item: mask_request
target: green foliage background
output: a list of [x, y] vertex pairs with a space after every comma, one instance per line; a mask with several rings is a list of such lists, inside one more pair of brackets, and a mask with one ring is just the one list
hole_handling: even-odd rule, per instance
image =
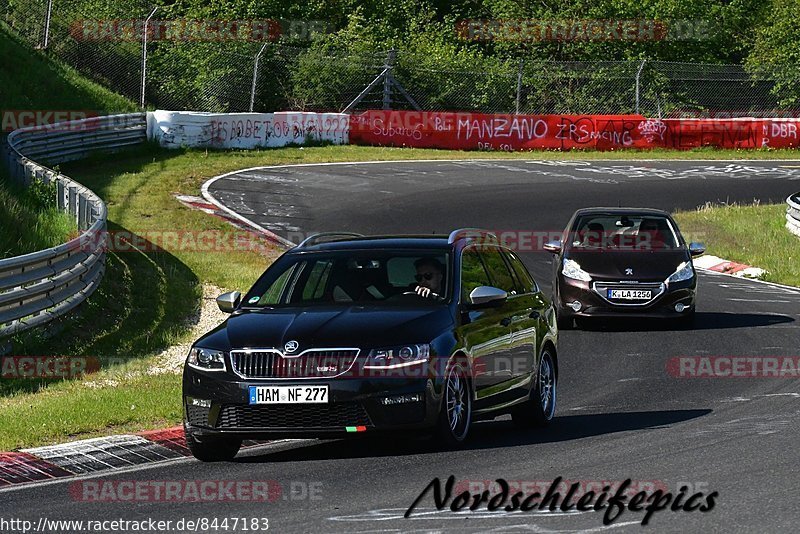
[[[551, 109], [578, 111], [607, 107], [609, 112], [621, 112], [631, 103], [630, 78], [629, 66], [608, 64], [568, 79], [564, 72], [555, 72], [553, 61], [588, 62], [640, 61], [691, 62], [744, 65], [754, 77], [767, 76], [778, 81], [758, 91], [770, 93], [781, 107], [799, 107], [800, 2], [795, 0], [437, 0], [61, 0], [54, 5], [52, 51], [74, 59], [99, 80], [130, 97], [137, 97], [139, 43], [88, 43], [59, 39], [75, 20], [90, 18], [145, 18], [153, 5], [160, 5], [157, 19], [262, 19], [325, 22], [334, 33], [318, 34], [311, 40], [285, 37], [279, 42], [287, 48], [269, 47], [262, 58], [263, 72], [258, 86], [256, 109], [267, 112], [282, 109], [336, 109], [376, 77], [389, 49], [398, 49], [395, 76], [426, 109], [511, 110], [514, 106], [516, 79], [521, 59], [525, 62], [523, 81], [526, 99], [542, 108], [561, 98]], [[253, 59], [261, 44], [252, 42], [211, 43], [162, 41], [151, 44], [148, 102], [155, 107], [239, 112], [248, 108]], [[510, 42], [465, 40], [456, 30], [457, 23], [466, 19], [523, 19], [556, 21], [615, 20], [656, 20], [668, 24], [683, 21], [700, 22], [707, 30], [701, 39]], [[7, 0], [5, 11], [0, 6], [0, 15], [16, 28], [34, 31], [43, 0]], [[706, 102], [701, 93], [680, 98], [700, 109], [726, 105]], [[679, 91], [653, 74], [653, 83], [664, 94]], [[710, 87], [695, 91], [737, 93], [743, 86]], [[608, 101], [596, 93], [605, 87], [620, 94]]]

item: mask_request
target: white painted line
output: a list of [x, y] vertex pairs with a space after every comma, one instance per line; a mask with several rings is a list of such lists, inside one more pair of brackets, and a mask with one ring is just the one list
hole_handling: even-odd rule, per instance
[[124, 445], [136, 445], [152, 443], [141, 436], [124, 434], [104, 437], [93, 438], [54, 445], [23, 449], [19, 452], [25, 452], [45, 459], [76, 451], [103, 449], [111, 446]]
[[734, 298], [730, 298], [725, 300], [740, 302], [745, 302], [768, 303], [791, 303], [792, 301], [783, 300], [767, 299], [750, 299]]

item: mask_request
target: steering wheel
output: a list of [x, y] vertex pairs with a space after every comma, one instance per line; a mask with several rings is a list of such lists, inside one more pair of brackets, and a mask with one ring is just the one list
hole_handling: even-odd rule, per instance
[[401, 296], [413, 295], [422, 298], [431, 298], [441, 300], [444, 298], [442, 296], [434, 292], [430, 292], [427, 297], [420, 294], [415, 291], [406, 291], [401, 294]]

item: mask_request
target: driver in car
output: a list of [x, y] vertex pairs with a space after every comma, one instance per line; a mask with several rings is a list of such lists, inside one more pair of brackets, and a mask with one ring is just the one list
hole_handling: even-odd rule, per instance
[[439, 261], [434, 258], [424, 257], [415, 261], [416, 274], [415, 277], [417, 284], [413, 291], [423, 297], [439, 297], [442, 292], [442, 284], [444, 268]]

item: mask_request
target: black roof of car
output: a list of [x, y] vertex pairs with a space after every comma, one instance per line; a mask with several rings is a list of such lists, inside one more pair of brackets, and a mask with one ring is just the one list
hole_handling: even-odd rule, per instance
[[617, 207], [591, 207], [578, 209], [575, 213], [575, 215], [583, 215], [599, 213], [637, 215], [635, 214], [649, 215], [657, 215], [669, 217], [669, 213], [663, 210], [652, 208]]
[[452, 247], [447, 236], [431, 234], [431, 235], [387, 236], [371, 236], [333, 240], [305, 246], [292, 248], [290, 252], [295, 253], [326, 251], [349, 250], [407, 249], [447, 249]]

